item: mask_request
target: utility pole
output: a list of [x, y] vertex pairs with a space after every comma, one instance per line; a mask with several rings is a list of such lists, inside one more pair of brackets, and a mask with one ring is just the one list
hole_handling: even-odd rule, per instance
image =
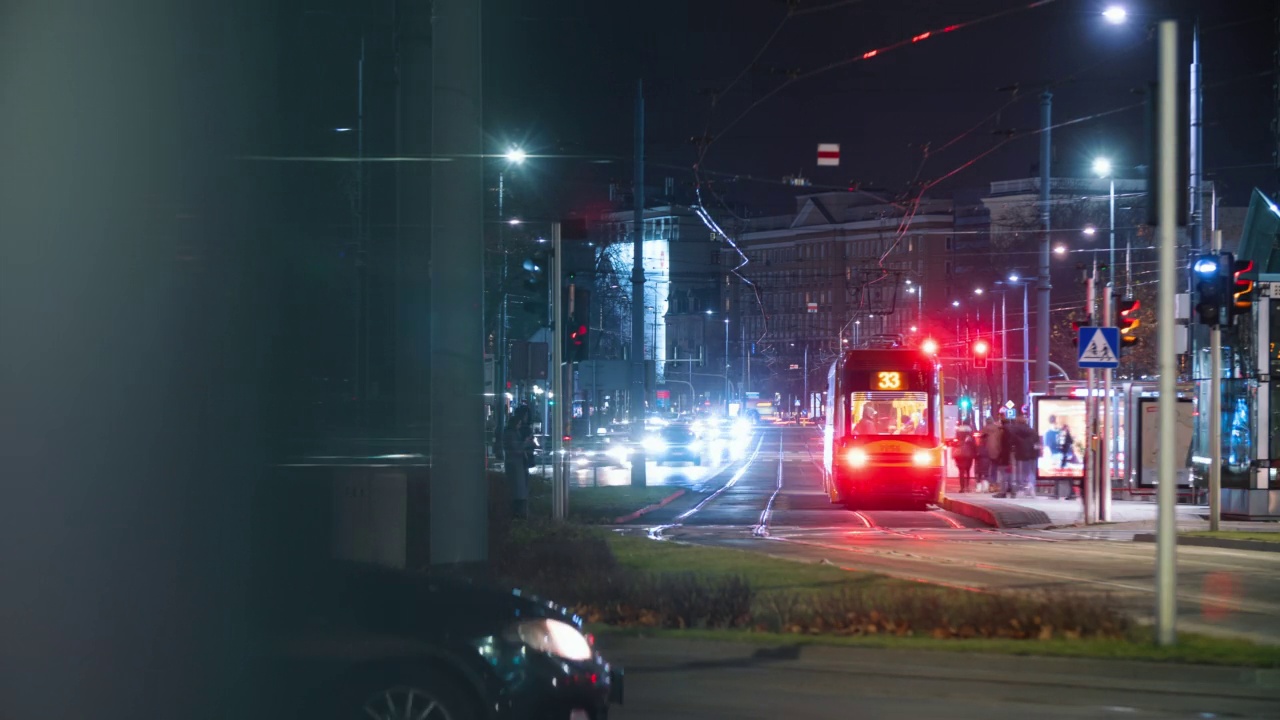
[[1193, 24], [1192, 41], [1192, 61], [1190, 67], [1189, 90], [1190, 109], [1189, 146], [1189, 191], [1188, 206], [1189, 213], [1188, 232], [1189, 243], [1193, 253], [1202, 251], [1204, 240], [1201, 184], [1203, 180], [1203, 86], [1202, 69], [1200, 63], [1200, 27], [1198, 18]]
[[[1095, 369], [1089, 367], [1086, 372], [1087, 381], [1086, 410], [1087, 433], [1086, 442], [1086, 460], [1084, 464], [1084, 475], [1082, 483], [1085, 523], [1090, 525], [1095, 521], [1096, 511], [1096, 497], [1095, 492], [1098, 461], [1097, 432], [1097, 411], [1098, 399], [1096, 395], [1096, 376]], [[1096, 297], [1097, 262], [1095, 257], [1092, 263], [1086, 285], [1086, 302], [1090, 318], [1090, 324], [1096, 326], [1098, 322], [1098, 313]]]
[[1040, 258], [1037, 281], [1037, 323], [1036, 378], [1039, 389], [1045, 393], [1049, 392], [1048, 372], [1050, 332], [1050, 294], [1051, 238], [1050, 175], [1051, 147], [1050, 140], [1052, 93], [1046, 91], [1041, 95], [1040, 192], [1040, 212], [1043, 234], [1041, 239]]
[[644, 287], [645, 277], [643, 261], [644, 181], [644, 105], [642, 81], [637, 81], [635, 108], [633, 186], [634, 190], [633, 238], [632, 297], [631, 378], [630, 406], [631, 434], [634, 456], [631, 468], [631, 485], [642, 487], [646, 485], [646, 458], [643, 444], [645, 408], [644, 309]]
[[550, 265], [550, 288], [552, 300], [551, 367], [551, 388], [550, 411], [553, 479], [552, 509], [553, 519], [559, 521], [567, 520], [567, 476], [566, 469], [567, 455], [564, 451], [564, 424], [565, 402], [572, 404], [572, 397], [566, 397], [564, 390], [564, 367], [565, 315], [562, 290], [563, 264], [561, 224], [555, 221], [551, 228], [553, 249]]
[[[1111, 499], [1112, 454], [1114, 449], [1111, 440], [1111, 431], [1113, 427], [1113, 419], [1111, 415], [1112, 403], [1112, 368], [1104, 368], [1103, 373], [1103, 386], [1101, 420], [1101, 449], [1099, 469], [1097, 516], [1100, 522], [1109, 522]], [[1103, 327], [1112, 327], [1113, 323], [1115, 298], [1113, 294], [1113, 283], [1107, 283], [1102, 302]], [[1110, 271], [1114, 273], [1113, 266]]]
[[[1209, 483], [1210, 531], [1216, 532], [1220, 530], [1222, 449], [1221, 432], [1222, 416], [1221, 407], [1222, 385], [1222, 358], [1221, 325], [1216, 323], [1210, 327], [1211, 376], [1209, 406], [1209, 440], [1210, 452]], [[1220, 257], [1222, 234], [1219, 229], [1212, 232], [1212, 246], [1214, 254]]]
[[[1176, 641], [1176, 454], [1177, 412], [1176, 391], [1177, 357], [1173, 322], [1157, 322], [1159, 382], [1159, 447], [1157, 496], [1158, 504], [1156, 568], [1156, 633], [1159, 646], [1172, 646]], [[1177, 160], [1176, 104], [1177, 22], [1160, 21], [1158, 32], [1158, 88], [1157, 143], [1159, 161], [1156, 194], [1158, 213], [1159, 278], [1169, 279], [1177, 277], [1176, 184]], [[1176, 283], [1162, 281], [1158, 286], [1158, 317], [1175, 318]]]

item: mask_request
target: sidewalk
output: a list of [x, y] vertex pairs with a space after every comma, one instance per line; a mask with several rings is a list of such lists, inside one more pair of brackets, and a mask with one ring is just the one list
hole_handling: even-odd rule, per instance
[[[989, 494], [949, 492], [944, 502], [945, 509], [977, 519], [999, 528], [1085, 526], [1082, 500], [1060, 500], [1049, 497], [996, 498]], [[1157, 513], [1157, 503], [1149, 501], [1112, 500], [1110, 522], [1089, 527], [1129, 531], [1140, 534], [1154, 532]], [[1180, 531], [1208, 530], [1208, 505], [1177, 504], [1177, 525]], [[1222, 530], [1259, 531], [1280, 531], [1280, 523], [1233, 521], [1222, 521]]]

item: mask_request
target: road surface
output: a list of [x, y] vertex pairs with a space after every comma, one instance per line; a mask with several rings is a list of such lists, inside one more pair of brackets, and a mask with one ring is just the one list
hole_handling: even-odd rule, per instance
[[945, 718], [957, 720], [1141, 718], [1280, 718], [1280, 671], [1075, 659], [997, 656], [980, 654], [822, 647], [759, 648], [743, 644], [601, 637], [601, 648], [626, 670], [626, 703], [611, 710], [610, 720], [775, 720], [779, 718], [848, 720], [858, 718]]
[[[697, 479], [668, 477], [668, 481], [695, 489], [687, 500], [645, 517], [647, 533], [670, 540], [740, 548], [808, 562], [824, 559], [851, 570], [874, 571], [929, 582], [982, 590], [1030, 590], [1105, 594], [1141, 621], [1151, 620], [1154, 603], [1154, 544], [1132, 542], [1133, 535], [1143, 529], [1115, 530], [995, 530], [975, 520], [935, 508], [925, 511], [881, 510], [853, 512], [831, 505], [821, 489], [819, 432], [811, 429], [766, 427], [756, 433], [747, 460], [708, 470]], [[1179, 547], [1177, 583], [1180, 629], [1243, 637], [1269, 643], [1280, 643], [1280, 553], [1201, 547]]]

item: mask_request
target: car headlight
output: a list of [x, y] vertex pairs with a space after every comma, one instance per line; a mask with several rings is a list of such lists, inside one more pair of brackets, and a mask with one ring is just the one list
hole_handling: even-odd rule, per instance
[[536, 651], [567, 660], [576, 661], [586, 661], [592, 659], [592, 651], [589, 641], [575, 626], [562, 621], [551, 619], [534, 619], [520, 622], [508, 630], [507, 639], [513, 642], [518, 642]]
[[869, 462], [869, 457], [866, 451], [860, 448], [854, 448], [845, 453], [846, 460], [850, 466], [857, 468], [864, 467]]
[[663, 440], [655, 437], [651, 437], [644, 440], [644, 449], [653, 453], [659, 453], [665, 451], [667, 446]]
[[614, 447], [609, 450], [608, 453], [611, 458], [620, 462], [626, 460], [629, 454], [627, 448], [623, 447]]
[[701, 452], [702, 448], [702, 443], [695, 440], [689, 444], [689, 448], [691, 452]]
[[585, 466], [589, 464], [589, 459], [585, 457], [579, 457], [577, 460], [577, 464], [580, 466]]

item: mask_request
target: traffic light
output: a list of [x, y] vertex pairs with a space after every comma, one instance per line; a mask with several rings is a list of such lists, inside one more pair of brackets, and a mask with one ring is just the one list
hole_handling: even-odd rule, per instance
[[1072, 344], [1074, 348], [1079, 345], [1079, 330], [1084, 327], [1092, 327], [1092, 317], [1086, 312], [1082, 320], [1072, 321]]
[[565, 288], [564, 313], [563, 322], [566, 359], [570, 362], [580, 362], [590, 359], [590, 290], [578, 285], [570, 284]]
[[1123, 353], [1124, 349], [1138, 344], [1139, 340], [1134, 331], [1140, 326], [1140, 321], [1137, 316], [1137, 311], [1140, 307], [1140, 302], [1136, 299], [1122, 299], [1119, 295], [1115, 295], [1113, 305], [1117, 313], [1115, 324], [1120, 330], [1120, 349]]
[[937, 355], [939, 348], [937, 341], [932, 338], [927, 338], [921, 342], [921, 350], [926, 354], [931, 355]]
[[961, 413], [967, 413], [972, 407], [972, 400], [966, 396], [961, 396], [957, 402], [957, 406]]
[[1254, 296], [1254, 280], [1242, 277], [1247, 274], [1252, 274], [1254, 267], [1253, 261], [1247, 260], [1233, 260], [1232, 289], [1232, 302], [1229, 308], [1228, 321], [1233, 322], [1235, 317], [1250, 312]]
[[971, 348], [972, 352], [972, 362], [974, 368], [986, 368], [988, 365], [988, 356], [990, 349], [989, 343], [983, 339], [979, 339], [974, 341]]
[[1219, 326], [1226, 320], [1227, 292], [1227, 271], [1234, 265], [1229, 253], [1198, 255], [1192, 262], [1192, 283], [1195, 301], [1194, 307], [1200, 325]]

